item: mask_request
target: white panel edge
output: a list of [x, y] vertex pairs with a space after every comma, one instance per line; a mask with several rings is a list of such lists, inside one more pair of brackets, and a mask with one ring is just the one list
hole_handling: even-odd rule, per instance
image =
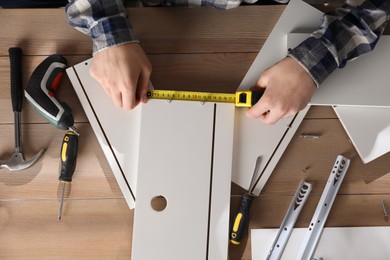
[[235, 108], [230, 104], [221, 104], [216, 105], [215, 137], [214, 144], [214, 162], [211, 204], [210, 221], [209, 251], [208, 258], [215, 260], [224, 260], [228, 259], [229, 231], [230, 203], [232, 165], [233, 151], [234, 114]]
[[[390, 107], [383, 108], [383, 107], [335, 106], [333, 108], [340, 121], [361, 159], [364, 164], [366, 164], [390, 152]], [[360, 123], [364, 118], [365, 124]]]
[[286, 131], [287, 131], [281, 141], [279, 145], [276, 149], [275, 152], [268, 162], [267, 167], [262, 171], [264, 171], [262, 176], [255, 187], [253, 193], [258, 196], [259, 196], [266, 183], [271, 175], [273, 171], [283, 154], [301, 123], [308, 111], [311, 105], [307, 105], [305, 109], [299, 112], [290, 124]]
[[117, 163], [108, 144], [93, 112], [82, 88], [81, 83], [78, 78], [75, 71], [75, 67], [70, 67], [66, 69], [66, 71], [68, 76], [76, 93], [85, 112], [98, 141], [104, 153], [118, 184], [129, 207], [132, 210], [135, 206], [135, 202], [133, 197], [129, 189], [126, 184], [126, 181], [121, 172], [120, 168]]

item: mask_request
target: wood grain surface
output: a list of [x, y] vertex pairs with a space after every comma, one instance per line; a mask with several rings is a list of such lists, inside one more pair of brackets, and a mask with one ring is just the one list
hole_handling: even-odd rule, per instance
[[[62, 223], [56, 222], [60, 196], [60, 188], [58, 180], [59, 150], [64, 132], [53, 127], [44, 121], [25, 99], [23, 106], [22, 117], [22, 146], [26, 159], [30, 158], [41, 149], [46, 149], [45, 154], [34, 166], [24, 171], [10, 172], [4, 169], [0, 170], [0, 259], [130, 259], [134, 210], [129, 210], [82, 108], [68, 79], [64, 77], [57, 95], [72, 108], [77, 127], [81, 132], [78, 162], [71, 187], [66, 193]], [[244, 6], [226, 12], [207, 8], [129, 8], [129, 17], [139, 38], [153, 65], [152, 82], [156, 88], [234, 92], [284, 9], [284, 5]], [[384, 221], [381, 200], [390, 205], [390, 154], [385, 155], [366, 165], [362, 163], [331, 107], [312, 107], [288, 147], [258, 199], [254, 200], [251, 215], [250, 228], [278, 228], [290, 203], [299, 182], [303, 179], [313, 183], [313, 191], [295, 226], [304, 227], [308, 225], [337, 155], [342, 154], [351, 159], [351, 164], [329, 216], [326, 226], [373, 226], [390, 225]], [[0, 9], [0, 132], [0, 159], [6, 159], [12, 154], [14, 147], [13, 114], [11, 110], [8, 49], [17, 46], [23, 48], [23, 81], [25, 87], [34, 68], [50, 54], [57, 53], [65, 56], [71, 66], [91, 57], [91, 40], [69, 26], [63, 9], [10, 10]], [[229, 259], [251, 259], [250, 238], [246, 237], [239, 247], [229, 246]], [[231, 210], [236, 211], [243, 190], [232, 183]], [[298, 136], [303, 133], [320, 134], [319, 139], [305, 139]]]

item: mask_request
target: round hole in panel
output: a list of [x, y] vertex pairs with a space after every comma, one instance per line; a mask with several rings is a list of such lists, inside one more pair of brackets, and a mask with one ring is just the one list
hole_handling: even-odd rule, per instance
[[166, 208], [167, 204], [167, 200], [164, 196], [160, 195], [156, 195], [158, 196], [154, 196], [151, 201], [151, 206], [155, 211], [160, 212], [164, 210]]

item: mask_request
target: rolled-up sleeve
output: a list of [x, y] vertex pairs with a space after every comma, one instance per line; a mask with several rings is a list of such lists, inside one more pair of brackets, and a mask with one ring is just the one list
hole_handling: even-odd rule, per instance
[[89, 35], [93, 41], [93, 51], [94, 53], [105, 49], [112, 46], [133, 42], [139, 42], [135, 35], [132, 27], [128, 20], [127, 11], [121, 0], [113, 0], [109, 1], [105, 0], [70, 0], [65, 9], [66, 11], [68, 22], [71, 26], [85, 34]]
[[311, 36], [289, 52], [288, 56], [292, 57], [306, 69], [318, 86], [323, 83], [328, 76], [336, 69], [344, 67], [348, 61], [358, 57], [363, 54], [372, 51], [382, 34], [387, 22], [390, 17], [390, 0], [366, 0], [359, 6], [345, 5], [335, 10], [324, 15], [322, 24], [319, 29], [311, 34]]

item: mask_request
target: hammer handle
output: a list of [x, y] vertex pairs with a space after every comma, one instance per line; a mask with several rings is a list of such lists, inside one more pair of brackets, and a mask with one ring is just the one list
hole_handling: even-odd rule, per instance
[[23, 95], [22, 74], [22, 53], [23, 53], [22, 49], [17, 47], [14, 47], [9, 49], [10, 68], [11, 90], [11, 96], [13, 111], [16, 112], [21, 112], [22, 106]]

